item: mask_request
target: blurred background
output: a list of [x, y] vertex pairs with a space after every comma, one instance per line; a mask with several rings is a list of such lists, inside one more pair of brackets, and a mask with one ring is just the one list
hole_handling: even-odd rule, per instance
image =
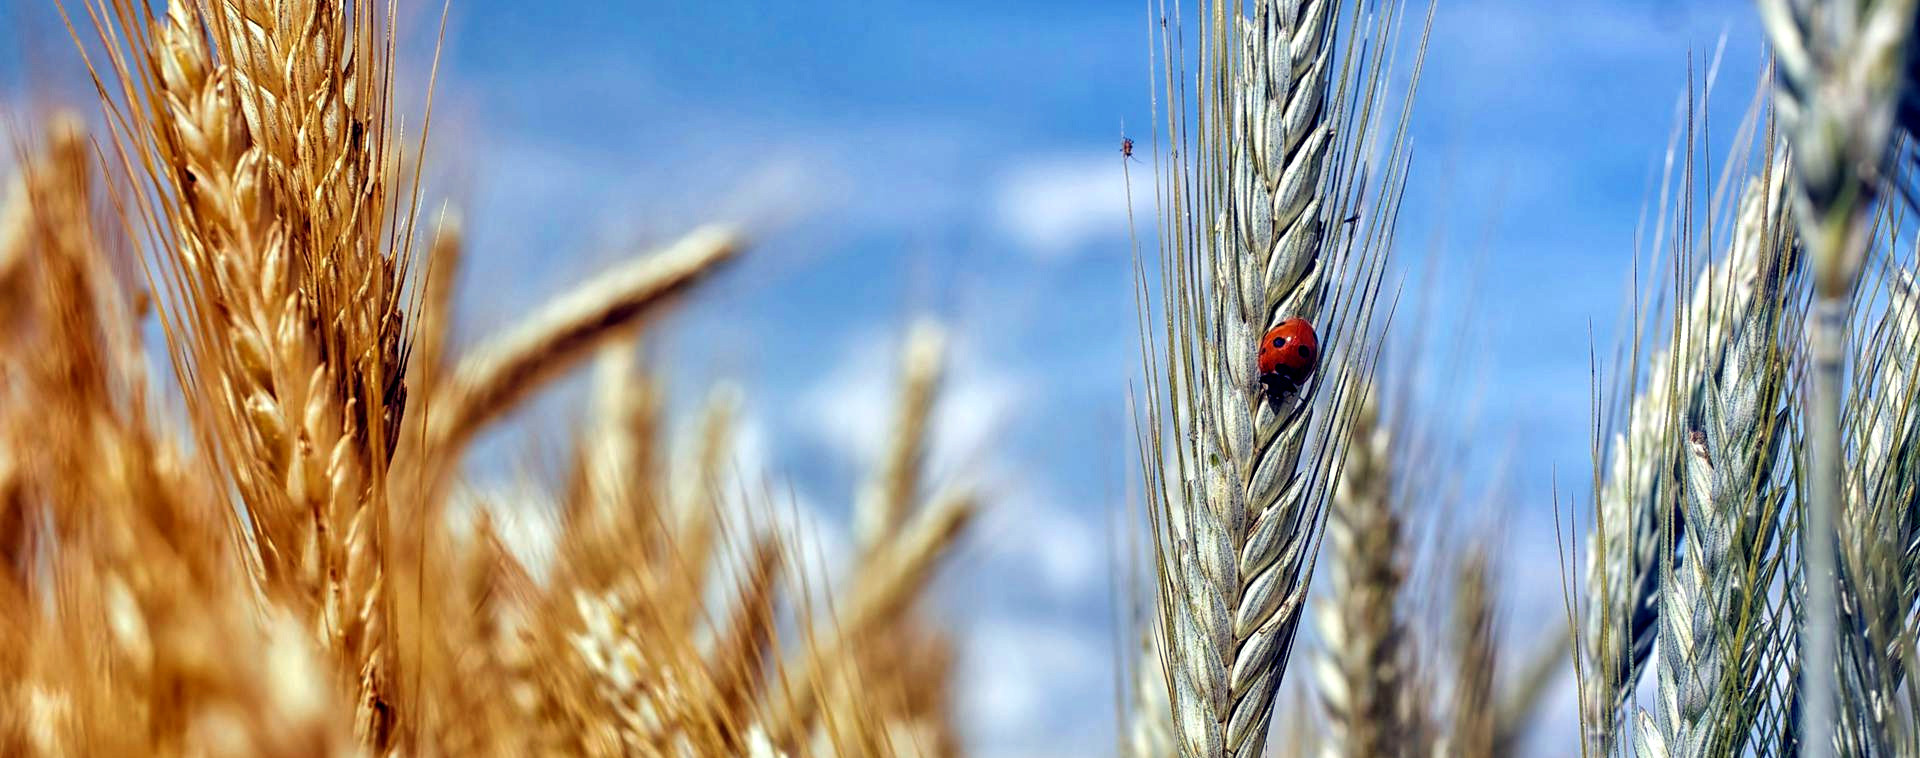
[[[823, 566], [841, 552], [851, 500], [887, 432], [898, 343], [910, 322], [933, 317], [950, 327], [950, 373], [935, 417], [934, 478], [983, 485], [990, 510], [942, 581], [937, 612], [960, 636], [960, 722], [977, 756], [1102, 755], [1114, 745], [1117, 592], [1134, 563], [1124, 550], [1137, 482], [1127, 391], [1140, 380], [1130, 229], [1151, 245], [1154, 124], [1147, 5], [1106, 2], [537, 3], [455, 0], [448, 15], [431, 125], [429, 214], [456, 207], [465, 219], [471, 251], [459, 285], [462, 336], [484, 335], [612, 261], [712, 219], [747, 222], [756, 237], [751, 255], [674, 316], [665, 338], [643, 348], [684, 409], [718, 379], [739, 383], [747, 400], [739, 466], [811, 535]], [[1621, 321], [1666, 150], [1689, 81], [1713, 88], [1704, 129], [1732, 134], [1764, 66], [1755, 12], [1744, 0], [1443, 0], [1438, 11], [1411, 129], [1415, 157], [1393, 274], [1409, 295], [1395, 330], [1419, 327], [1457, 371], [1428, 371], [1390, 355], [1381, 372], [1421, 386], [1425, 422], [1481, 496], [1435, 499], [1449, 510], [1421, 515], [1434, 529], [1472, 531], [1498, 524], [1508, 600], [1504, 628], [1520, 647], [1564, 621], [1554, 505], [1584, 532], [1590, 487], [1592, 393]], [[59, 13], [37, 0], [0, 0], [0, 130], [19, 135], [25, 114], [49, 103], [93, 105]], [[552, 477], [582, 407], [580, 382], [529, 407], [519, 430], [483, 447], [474, 467], [476, 486], [505, 488]], [[424, 92], [439, 4], [404, 7], [411, 89]], [[1575, 721], [1571, 685], [1562, 678], [1534, 754], [1568, 754]], [[544, 523], [532, 503], [520, 527], [535, 542]], [[1121, 137], [1134, 138], [1140, 161], [1122, 160]]]

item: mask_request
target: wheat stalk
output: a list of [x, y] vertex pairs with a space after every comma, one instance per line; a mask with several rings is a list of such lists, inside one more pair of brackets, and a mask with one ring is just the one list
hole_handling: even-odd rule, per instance
[[1805, 527], [1806, 624], [1801, 663], [1801, 743], [1817, 757], [1834, 751], [1837, 601], [1834, 518], [1843, 503], [1841, 433], [1845, 324], [1867, 251], [1867, 219], [1886, 173], [1897, 106], [1909, 88], [1909, 45], [1919, 7], [1911, 0], [1836, 2], [1822, 6], [1788, 0], [1764, 0], [1759, 5], [1776, 58], [1780, 120], [1795, 155], [1793, 196], [1796, 226], [1810, 253], [1815, 300], [1811, 342], [1810, 495]]
[[1676, 321], [1669, 345], [1648, 360], [1647, 386], [1633, 398], [1626, 412], [1626, 429], [1614, 436], [1606, 478], [1600, 488], [1594, 533], [1589, 538], [1586, 590], [1589, 597], [1582, 638], [1589, 669], [1581, 682], [1582, 714], [1587, 739], [1602, 755], [1610, 752], [1617, 735], [1617, 715], [1633, 691], [1652, 647], [1661, 612], [1657, 597], [1661, 563], [1685, 525], [1682, 521], [1663, 537], [1663, 525], [1678, 496], [1679, 484], [1670, 473], [1680, 453], [1679, 410], [1706, 376], [1709, 357], [1721, 355], [1727, 337], [1750, 310], [1760, 255], [1781, 213], [1783, 178], [1777, 175], [1768, 180], [1753, 179], [1742, 193], [1733, 239], [1722, 261], [1703, 269]]
[[[1356, 234], [1327, 240], [1329, 220], [1345, 220], [1359, 198], [1356, 144], [1367, 145], [1380, 81], [1354, 64], [1357, 50], [1382, 53], [1398, 7], [1385, 9], [1379, 29], [1353, 28], [1344, 55], [1336, 55], [1336, 4], [1319, 2], [1252, 2], [1243, 16], [1239, 4], [1208, 4], [1193, 144], [1175, 146], [1159, 194], [1163, 239], [1160, 265], [1166, 356], [1157, 366], [1147, 335], [1150, 417], [1142, 433], [1149, 506], [1155, 518], [1161, 641], [1172, 660], [1168, 685], [1183, 756], [1254, 755], [1260, 753], [1305, 598], [1325, 502], [1345, 431], [1346, 395], [1350, 382], [1369, 367], [1358, 349], [1341, 344], [1366, 338], [1379, 266], [1391, 237], [1391, 200], [1384, 203], [1358, 259], [1351, 258]], [[1276, 403], [1267, 402], [1254, 370], [1254, 342], [1271, 326], [1288, 317], [1312, 318], [1322, 333], [1323, 370], [1318, 380]], [[1171, 70], [1173, 32], [1165, 40], [1168, 134], [1188, 136], [1185, 94]], [[1357, 113], [1330, 107], [1330, 90], [1363, 106]], [[1386, 184], [1405, 178], [1396, 140]], [[1316, 420], [1322, 423], [1309, 465], [1300, 466]]]
[[[1758, 256], [1758, 274], [1752, 305], [1737, 324], [1707, 376], [1697, 411], [1691, 412], [1685, 463], [1682, 556], [1662, 574], [1660, 593], [1660, 640], [1658, 729], [1640, 728], [1635, 737], [1642, 754], [1691, 756], [1736, 753], [1743, 747], [1754, 712], [1742, 699], [1755, 683], [1754, 663], [1769, 638], [1766, 615], [1760, 610], [1776, 563], [1783, 497], [1772, 476], [1780, 442], [1786, 437], [1782, 402], [1787, 374], [1778, 334], [1788, 320], [1784, 294], [1791, 269], [1780, 224], [1768, 224]], [[1764, 217], [1779, 218], [1770, 208]]]
[[1840, 514], [1839, 579], [1841, 626], [1839, 631], [1840, 701], [1836, 738], [1840, 755], [1904, 755], [1915, 750], [1914, 717], [1900, 713], [1901, 687], [1908, 679], [1909, 616], [1919, 595], [1914, 548], [1920, 510], [1913, 507], [1917, 487], [1912, 457], [1920, 446], [1920, 418], [1914, 406], [1913, 360], [1920, 351], [1920, 320], [1911, 272], [1903, 269], [1889, 273], [1888, 302], [1871, 337], [1860, 344], [1857, 361], [1863, 368], [1851, 415], [1857, 452], [1848, 471], [1846, 509]]
[[741, 241], [729, 230], [711, 226], [694, 232], [655, 255], [630, 261], [595, 278], [592, 284], [553, 300], [518, 327], [475, 348], [455, 369], [428, 429], [429, 448], [444, 454], [459, 448], [486, 423], [498, 418], [534, 389], [590, 353], [591, 349], [657, 311], [738, 251]]
[[1483, 545], [1471, 547], [1458, 569], [1454, 597], [1452, 648], [1456, 675], [1451, 709], [1454, 716], [1450, 749], [1453, 754], [1463, 756], [1500, 756], [1502, 726], [1496, 695], [1496, 679], [1498, 656], [1495, 623], [1495, 588], [1489, 565], [1489, 553]]
[[1380, 415], [1376, 393], [1364, 390], [1359, 411], [1352, 420], [1349, 453], [1334, 494], [1326, 532], [1332, 549], [1328, 594], [1331, 600], [1316, 616], [1324, 653], [1315, 669], [1317, 686], [1329, 723], [1323, 756], [1375, 756], [1412, 754], [1423, 740], [1422, 720], [1410, 694], [1415, 681], [1410, 634], [1399, 606], [1405, 583], [1403, 526], [1392, 500], [1395, 463], [1392, 432]]

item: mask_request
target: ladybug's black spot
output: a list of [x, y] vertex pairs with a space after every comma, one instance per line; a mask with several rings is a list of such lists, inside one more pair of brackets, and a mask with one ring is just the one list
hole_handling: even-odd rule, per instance
[[1283, 347], [1285, 343], [1285, 339], [1280, 337], [1276, 337], [1271, 342], [1272, 346], [1278, 348]]
[[1313, 356], [1313, 352], [1312, 348], [1304, 345], [1297, 347], [1297, 352], [1300, 357], [1304, 359], [1311, 360]]

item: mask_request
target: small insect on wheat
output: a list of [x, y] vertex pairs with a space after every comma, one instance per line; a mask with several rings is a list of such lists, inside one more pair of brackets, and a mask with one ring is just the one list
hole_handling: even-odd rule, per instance
[[1266, 391], [1269, 401], [1276, 403], [1286, 395], [1297, 391], [1316, 369], [1319, 356], [1319, 349], [1316, 332], [1310, 322], [1303, 318], [1294, 317], [1283, 320], [1265, 334], [1259, 346], [1257, 360], [1260, 380]]
[[1123, 136], [1121, 143], [1120, 151], [1124, 159], [1134, 159], [1134, 141], [1129, 137]]

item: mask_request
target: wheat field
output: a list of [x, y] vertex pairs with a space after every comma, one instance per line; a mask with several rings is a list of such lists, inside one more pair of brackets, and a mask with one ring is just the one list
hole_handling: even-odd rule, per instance
[[[1912, 139], [1920, 133], [1920, 4], [1910, 0], [1756, 0], [1707, 41], [1661, 63], [1679, 90], [1625, 94], [1633, 115], [1562, 108], [1600, 132], [1611, 119], [1663, 120], [1634, 216], [1611, 205], [1612, 181], [1544, 183], [1617, 231], [1602, 265], [1560, 278], [1442, 243], [1510, 201], [1448, 189], [1503, 167], [1457, 166], [1424, 102], [1522, 165], [1527, 149], [1489, 109], [1449, 110], [1524, 84], [1522, 73], [1471, 68], [1505, 18], [1573, 31], [1489, 0], [1154, 0], [1084, 29], [1126, 53], [1023, 68], [1018, 30], [1070, 27], [1066, 10], [911, 10], [921, 27], [844, 3], [729, 11], [664, 3], [623, 18], [652, 30], [634, 45], [584, 7], [299, 0], [19, 0], [0, 84], [0, 623], [0, 756], [1130, 756], [1920, 756], [1920, 705], [1904, 663], [1920, 651], [1920, 387]], [[1091, 108], [1070, 93], [1119, 68], [1127, 125], [1098, 156], [1001, 170], [992, 199], [933, 170], [991, 160], [1028, 124]], [[1023, 246], [1029, 257], [791, 254], [834, 239], [818, 224], [872, 163], [896, 172], [861, 197], [865, 245]], [[873, 75], [901, 112], [940, 111], [1018, 79], [1063, 100], [995, 110], [985, 129], [904, 127], [848, 94]], [[1575, 322], [1585, 338], [1534, 345], [1580, 375], [1520, 374], [1485, 354], [1485, 323]], [[536, 121], [579, 153], [532, 151], [477, 114]], [[674, 93], [718, 88], [744, 72], [750, 121]], [[611, 113], [630, 94], [687, 141], [665, 145]], [[986, 239], [931, 231], [929, 216], [989, 212], [1000, 226]], [[1572, 423], [1515, 423], [1543, 392], [1574, 398]], [[809, 318], [863, 322], [837, 367]], [[618, 211], [623, 182], [656, 183], [640, 221]], [[836, 66], [782, 65], [783, 45], [835, 50]], [[1542, 301], [1606, 299], [1606, 312], [1561, 320]], [[605, 141], [646, 160], [636, 169], [603, 165]], [[1514, 459], [1549, 467], [1544, 481], [1515, 487]], [[1594, 36], [1623, 58], [1634, 35], [1603, 26]], [[618, 56], [645, 57], [659, 79], [621, 74]], [[503, 242], [534, 247], [513, 267], [494, 255]], [[832, 161], [781, 145], [840, 144]], [[855, 112], [855, 122], [815, 122], [809, 109]], [[1522, 179], [1519, 216], [1545, 195]], [[1615, 60], [1564, 39], [1569, 57]], [[1601, 103], [1616, 83], [1581, 80]]]

